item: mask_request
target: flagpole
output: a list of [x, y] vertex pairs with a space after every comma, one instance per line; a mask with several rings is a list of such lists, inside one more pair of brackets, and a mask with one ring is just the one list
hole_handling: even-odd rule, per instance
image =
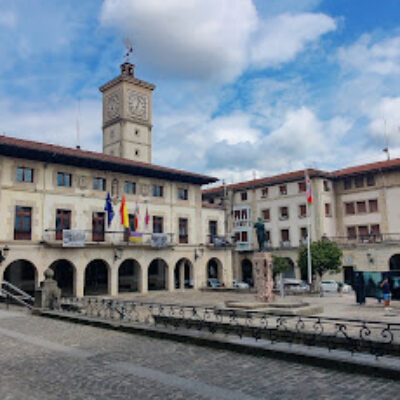
[[312, 272], [311, 251], [310, 247], [311, 243], [311, 217], [310, 219], [311, 210], [309, 202], [310, 197], [312, 200], [311, 187], [311, 182], [306, 168], [305, 172], [306, 186], [307, 199], [306, 203], [307, 221], [307, 271], [308, 283], [311, 287], [312, 281]]

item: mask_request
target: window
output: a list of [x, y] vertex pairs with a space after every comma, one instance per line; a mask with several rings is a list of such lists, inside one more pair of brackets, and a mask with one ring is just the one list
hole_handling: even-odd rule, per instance
[[283, 243], [285, 243], [289, 242], [290, 239], [289, 234], [289, 230], [287, 229], [282, 229], [281, 232], [281, 239]]
[[307, 227], [301, 227], [300, 230], [300, 236], [302, 240], [307, 239]]
[[378, 210], [378, 200], [374, 199], [373, 200], [369, 200], [369, 212], [377, 212]]
[[357, 235], [356, 232], [356, 227], [352, 226], [351, 227], [347, 227], [347, 238], [350, 239], [356, 239]]
[[128, 214], [129, 228], [129, 229], [131, 232], [135, 232], [136, 230], [136, 219], [135, 214]]
[[105, 223], [105, 213], [103, 212], [93, 212], [92, 217], [92, 240], [98, 242], [104, 241]]
[[355, 179], [355, 186], [356, 188], [360, 188], [364, 186], [364, 177], [362, 176], [356, 176]]
[[119, 183], [117, 179], [113, 179], [112, 181], [111, 188], [111, 196], [114, 197], [119, 197]]
[[188, 219], [186, 218], [179, 218], [179, 243], [188, 243]]
[[298, 182], [298, 191], [301, 192], [306, 192], [306, 182]]
[[135, 131], [135, 135], [138, 136], [139, 135], [139, 131], [137, 128]]
[[106, 189], [106, 179], [104, 178], [98, 177], [94, 177], [93, 180], [93, 188], [94, 190], [98, 190], [105, 191]]
[[235, 235], [235, 240], [236, 242], [240, 242], [240, 232], [236, 232]]
[[138, 156], [139, 156], [139, 150], [136, 149], [135, 151], [135, 155]]
[[246, 231], [242, 231], [241, 234], [241, 241], [244, 242], [248, 242], [248, 232]]
[[264, 221], [269, 221], [270, 219], [270, 209], [265, 209], [263, 210], [262, 211], [262, 217]]
[[287, 195], [287, 185], [285, 184], [286, 185], [281, 185], [279, 186], [279, 190], [281, 195]]
[[373, 235], [375, 237], [380, 235], [380, 228], [379, 224], [375, 224], [377, 225], [371, 225], [370, 229], [371, 235]]
[[330, 203], [325, 203], [325, 216], [329, 217], [330, 215], [331, 217], [331, 210]]
[[159, 216], [153, 216], [153, 233], [163, 233], [163, 217]]
[[288, 207], [280, 207], [280, 219], [288, 219], [289, 215]]
[[248, 216], [247, 209], [242, 209], [241, 212], [241, 219], [243, 220], [247, 220]]
[[241, 214], [240, 210], [235, 210], [234, 213], [234, 219], [236, 220], [240, 220]]
[[366, 213], [367, 209], [366, 211], [366, 202], [364, 201], [358, 201], [356, 202], [357, 206], [357, 212], [360, 213]]
[[32, 211], [32, 207], [26, 207], [16, 206], [15, 215], [14, 238], [16, 240], [31, 240], [31, 233]]
[[375, 179], [374, 175], [370, 174], [369, 176], [368, 174], [366, 178], [367, 186], [375, 186]]
[[347, 190], [351, 189], [352, 187], [352, 182], [351, 178], [345, 178], [344, 181], [344, 189]]
[[367, 240], [369, 236], [369, 233], [368, 226], [358, 226], [358, 234], [361, 240]]
[[326, 180], [324, 180], [323, 183], [323, 188], [325, 192], [331, 191], [330, 190], [329, 182]]
[[349, 203], [345, 203], [345, 212], [347, 215], [351, 215], [355, 214], [355, 212], [354, 203], [352, 202], [347, 202]]
[[266, 235], [266, 242], [269, 243], [270, 243], [271, 239], [270, 235], [270, 231], [268, 230], [265, 231]]
[[62, 186], [71, 187], [71, 185], [72, 179], [71, 174], [67, 173], [59, 172], [57, 174], [57, 186]]
[[157, 185], [153, 185], [153, 197], [163, 197], [163, 186]]
[[261, 197], [264, 198], [268, 197], [268, 187], [264, 188], [262, 188], [261, 191]]
[[136, 183], [131, 181], [125, 181], [124, 188], [124, 192], [127, 194], [135, 194], [136, 192]]
[[241, 192], [241, 200], [243, 201], [247, 201], [248, 197], [247, 196], [247, 192]]
[[71, 210], [57, 209], [56, 212], [56, 240], [63, 240], [63, 230], [66, 229], [70, 229], [71, 227]]
[[33, 169], [31, 168], [21, 167], [17, 167], [17, 173], [16, 177], [18, 182], [33, 182]]
[[178, 199], [181, 200], [188, 200], [188, 189], [182, 188], [178, 188]]
[[209, 229], [210, 243], [214, 243], [214, 237], [217, 236], [218, 228], [217, 221], [213, 220], [210, 220], [209, 223]]
[[302, 204], [300, 205], [299, 206], [299, 217], [303, 218], [307, 216], [307, 208], [306, 204]]

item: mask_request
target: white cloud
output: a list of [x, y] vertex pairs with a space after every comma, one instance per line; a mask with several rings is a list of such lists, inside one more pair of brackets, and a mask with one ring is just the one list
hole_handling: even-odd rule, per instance
[[15, 13], [9, 10], [5, 10], [0, 12], [0, 27], [11, 28], [15, 28], [17, 24], [17, 17]]
[[230, 82], [242, 74], [245, 69], [254, 66], [258, 68], [273, 66], [292, 60], [311, 42], [316, 40], [322, 35], [337, 28], [334, 20], [327, 15], [306, 13], [294, 15], [285, 14], [263, 20], [258, 13], [252, 0], [175, 0], [105, 0], [101, 15], [103, 25], [117, 28], [123, 34], [133, 38], [138, 58], [154, 70], [166, 75], [216, 81], [223, 83]]
[[334, 20], [325, 14], [319, 14], [303, 13], [296, 15], [284, 14], [261, 22], [251, 47], [251, 62], [256, 67], [263, 68], [278, 65], [285, 62], [291, 61], [305, 48], [307, 44], [316, 40], [322, 35], [337, 28]]
[[339, 48], [338, 55], [339, 60], [343, 66], [349, 68], [382, 75], [394, 74], [400, 72], [400, 36], [390, 37], [383, 40], [374, 42], [371, 35], [364, 35], [355, 43], [348, 47]]

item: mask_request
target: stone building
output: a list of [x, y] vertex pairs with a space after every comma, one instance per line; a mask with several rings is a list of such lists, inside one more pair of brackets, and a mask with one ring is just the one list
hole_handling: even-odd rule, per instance
[[[385, 161], [352, 167], [331, 172], [309, 169], [308, 173], [311, 183], [313, 198], [313, 204], [309, 207], [310, 211], [311, 241], [326, 238], [336, 241], [343, 249], [342, 273], [334, 279], [350, 281], [353, 270], [379, 270], [400, 269], [400, 204], [398, 200], [400, 192], [400, 159]], [[219, 205], [224, 208], [227, 227], [227, 231], [235, 238], [232, 257], [234, 278], [238, 279], [251, 280], [253, 277], [252, 260], [256, 244], [256, 237], [253, 225], [259, 216], [264, 221], [266, 230], [266, 248], [273, 253], [288, 258], [293, 268], [287, 273], [288, 277], [300, 277], [300, 271], [296, 267], [298, 246], [306, 245], [308, 231], [305, 171], [296, 171], [275, 176], [204, 190], [203, 199], [205, 203]]]
[[[114, 295], [123, 292], [146, 292], [150, 290], [171, 290], [205, 286], [209, 277], [217, 276], [228, 286], [232, 284], [231, 263], [231, 251], [227, 243], [217, 239], [225, 236], [224, 211], [218, 207], [202, 207], [201, 185], [216, 182], [215, 178], [151, 164], [152, 96], [154, 85], [137, 79], [134, 74], [134, 65], [125, 62], [121, 67], [121, 74], [100, 88], [103, 94], [103, 154], [8, 137], [0, 135], [0, 208], [3, 224], [0, 234], [0, 281], [4, 279], [30, 292], [44, 279], [44, 271], [50, 267], [55, 271], [55, 277], [65, 295], [105, 294]], [[130, 228], [126, 229], [121, 225], [119, 212], [123, 195], [126, 199]], [[109, 192], [115, 215], [109, 226], [105, 203]]]

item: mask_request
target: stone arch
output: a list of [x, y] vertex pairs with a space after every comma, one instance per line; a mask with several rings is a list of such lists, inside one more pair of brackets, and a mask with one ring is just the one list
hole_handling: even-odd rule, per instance
[[163, 290], [168, 289], [168, 264], [164, 260], [160, 258], [155, 258], [157, 259], [152, 260], [148, 268], [148, 291], [157, 290]]
[[207, 279], [211, 279], [213, 278], [218, 279], [222, 284], [222, 263], [218, 258], [214, 257], [207, 262], [207, 268], [206, 275]]
[[93, 295], [108, 294], [109, 292], [110, 269], [108, 264], [103, 260], [99, 259], [95, 259], [88, 263], [85, 269], [85, 280], [84, 295]]
[[389, 260], [389, 270], [400, 270], [400, 254], [397, 253], [397, 254], [392, 255]]
[[295, 265], [293, 261], [290, 257], [285, 257], [285, 258], [288, 262], [290, 265], [290, 267], [283, 273], [283, 277], [286, 278], [296, 278], [295, 269]]
[[58, 286], [61, 290], [62, 296], [72, 296], [74, 292], [74, 285], [76, 273], [76, 269], [74, 265], [68, 260], [64, 259], [55, 260], [49, 267], [54, 271], [54, 278], [57, 282]]
[[190, 289], [194, 288], [193, 269], [193, 265], [189, 259], [185, 258], [181, 258], [176, 262], [174, 270], [174, 278], [175, 288], [181, 288]]
[[125, 259], [120, 265], [118, 271], [118, 290], [120, 293], [125, 292], [133, 292], [142, 291], [141, 284], [142, 280], [141, 279], [142, 269], [138, 261], [134, 259]]
[[5, 268], [4, 272], [3, 279], [7, 281], [33, 296], [36, 288], [38, 287], [38, 272], [36, 266], [31, 262], [27, 260], [23, 259], [19, 259], [12, 262]]
[[252, 286], [254, 285], [253, 270], [253, 265], [251, 261], [247, 258], [246, 258], [242, 260], [241, 267], [241, 280], [245, 282]]

